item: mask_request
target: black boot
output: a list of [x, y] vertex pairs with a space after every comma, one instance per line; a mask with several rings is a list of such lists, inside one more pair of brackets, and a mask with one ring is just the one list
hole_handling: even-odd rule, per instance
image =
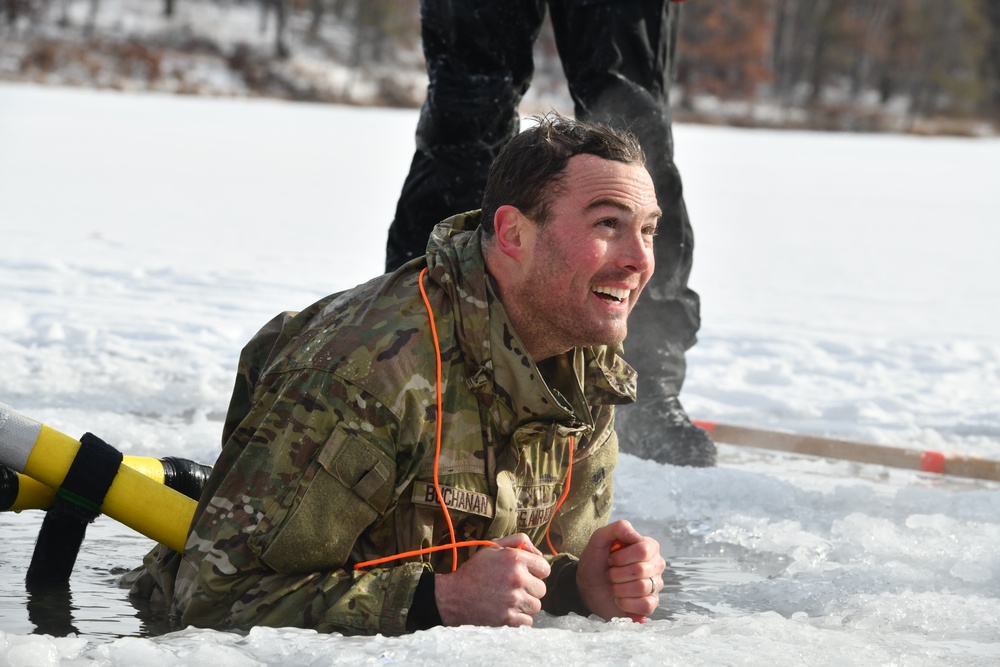
[[716, 446], [706, 431], [692, 424], [679, 400], [676, 396], [639, 401], [635, 404], [616, 408], [616, 430], [621, 451], [643, 458], [679, 466], [711, 467], [716, 464]]

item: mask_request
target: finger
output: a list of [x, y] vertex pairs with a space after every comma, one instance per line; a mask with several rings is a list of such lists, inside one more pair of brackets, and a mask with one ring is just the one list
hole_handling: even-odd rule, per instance
[[626, 584], [633, 581], [640, 580], [647, 580], [647, 590], [649, 577], [658, 582], [658, 587], [662, 587], [662, 575], [665, 570], [666, 564], [662, 557], [657, 554], [652, 559], [611, 567], [607, 570], [606, 575], [609, 582], [614, 585]]
[[526, 614], [533, 615], [541, 611], [542, 605], [541, 600], [541, 596], [527, 595], [519, 606], [519, 610]]
[[658, 598], [659, 593], [663, 586], [662, 581], [655, 577], [640, 578], [632, 579], [612, 585], [612, 594], [617, 598], [631, 598], [654, 597]]
[[[652, 538], [644, 537], [640, 541], [613, 551], [610, 555], [608, 561], [609, 566], [613, 568], [620, 568], [632, 565], [642, 565], [651, 564], [655, 569], [661, 562], [665, 568], [665, 563], [659, 553], [659, 544]], [[662, 569], [645, 574], [658, 574]], [[634, 576], [640, 576], [637, 572]]]
[[612, 552], [612, 556], [611, 560], [615, 561], [613, 565], [623, 565], [636, 562], [650, 560], [658, 554], [658, 545], [655, 540], [648, 538], [643, 538], [638, 541], [624, 546]]
[[544, 555], [537, 547], [528, 540], [522, 543], [518, 548], [521, 550], [540, 556]]
[[620, 520], [608, 525], [613, 542], [618, 542], [625, 546], [637, 543], [643, 539], [642, 534], [634, 528], [630, 522], [626, 520]]
[[533, 626], [533, 615], [516, 611], [512, 611], [508, 616], [504, 624], [510, 627], [529, 627]]
[[[525, 569], [531, 577], [540, 581], [548, 577], [551, 572], [551, 567], [542, 554], [534, 548], [525, 535], [512, 535], [493, 541], [497, 546], [507, 549], [503, 557], [510, 564], [517, 564]], [[526, 543], [517, 541], [517, 537], [524, 537], [528, 546], [520, 549], [520, 545]]]
[[629, 545], [643, 537], [635, 530], [627, 520], [620, 520], [599, 529], [592, 534], [587, 547], [597, 551], [603, 551], [609, 554]]
[[528, 536], [522, 532], [515, 534], [495, 539], [493, 542], [502, 547], [519, 549], [540, 555], [542, 554], [533, 544]]
[[549, 564], [542, 556], [531, 553], [522, 552], [520, 555], [529, 573], [540, 582], [551, 574], [551, 568]]
[[547, 587], [542, 577], [531, 576], [523, 584], [523, 588], [527, 595], [536, 600], [540, 601], [545, 595], [547, 591]]
[[[637, 622], [645, 622], [646, 618], [654, 612], [659, 604], [659, 597], [658, 593], [662, 585], [655, 582], [651, 582], [647, 579], [645, 583], [639, 582], [630, 582], [630, 585], [637, 584], [643, 589], [642, 594], [619, 597], [615, 597], [615, 604], [626, 616]], [[652, 587], [653, 593], [648, 593]]]
[[639, 597], [630, 597], [616, 598], [615, 602], [621, 611], [627, 614], [634, 614], [643, 616], [647, 616], [653, 613], [659, 604], [659, 600], [657, 596], [641, 596]]
[[512, 600], [509, 604], [503, 624], [516, 627], [523, 625], [531, 626], [533, 622], [531, 617], [540, 612], [542, 607], [540, 599], [523, 592], [517, 596], [516, 600]]

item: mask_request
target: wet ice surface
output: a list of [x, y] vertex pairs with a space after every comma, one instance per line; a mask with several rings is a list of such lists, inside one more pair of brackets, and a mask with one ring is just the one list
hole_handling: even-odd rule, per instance
[[[23, 611], [20, 587], [38, 517], [6, 515], [0, 520], [15, 549], [4, 553], [1, 655], [14, 664], [134, 663], [141, 659], [161, 664], [423, 664], [450, 659], [462, 664], [494, 664], [499, 651], [514, 665], [561, 659], [575, 663], [605, 664], [613, 660], [643, 664], [919, 664], [991, 665], [998, 657], [1000, 542], [1000, 485], [975, 482], [945, 483], [922, 474], [761, 454], [748, 457], [740, 450], [723, 446], [721, 466], [711, 470], [681, 470], [625, 456], [616, 480], [620, 491], [617, 512], [660, 540], [670, 562], [660, 608], [645, 626], [585, 619], [541, 617], [535, 630], [439, 629], [404, 638], [355, 639], [296, 630], [257, 629], [247, 636], [191, 629], [148, 638], [163, 627], [138, 618], [122, 590], [114, 588], [112, 569], [134, 565], [149, 544], [106, 518], [92, 526], [72, 582], [70, 613], [58, 604], [39, 610], [32, 599]], [[78, 637], [61, 639], [30, 636], [40, 618], [51, 624], [40, 631], [73, 630]]]
[[[213, 461], [239, 350], [255, 329], [281, 309], [295, 309], [379, 272], [389, 218], [411, 154], [415, 112], [137, 96], [0, 85], [0, 401], [70, 434], [93, 431], [129, 454]], [[0, 515], [0, 665], [142, 664], [249, 665], [480, 663], [684, 664], [993, 665], [1000, 657], [1000, 485], [722, 446], [715, 470], [677, 469], [625, 456], [616, 475], [616, 513], [660, 540], [670, 565], [660, 608], [646, 626], [541, 616], [536, 629], [438, 629], [401, 638], [347, 638], [296, 630], [258, 629], [246, 635], [189, 629], [158, 636], [160, 622], [140, 617], [113, 582], [148, 550], [150, 541], [104, 517], [91, 526], [66, 597], [26, 595], [23, 583], [41, 517], [38, 512]], [[675, 129], [678, 154], [698, 241], [693, 287], [702, 295], [704, 320], [682, 399], [693, 417], [1000, 459], [1000, 270], [991, 255], [1000, 244], [1000, 196], [990, 182], [1000, 170], [1000, 142], [767, 132], [681, 126]]]

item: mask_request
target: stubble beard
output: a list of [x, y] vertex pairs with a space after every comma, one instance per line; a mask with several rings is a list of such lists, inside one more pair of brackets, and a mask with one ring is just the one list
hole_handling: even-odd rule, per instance
[[557, 290], [552, 289], [551, 275], [566, 275], [558, 269], [567, 269], [566, 259], [554, 253], [536, 264], [519, 292], [517, 302], [522, 307], [519, 313], [510, 313], [517, 318], [516, 330], [524, 343], [542, 358], [564, 352], [574, 347], [597, 346], [614, 346], [623, 342], [627, 333], [627, 317], [635, 303], [629, 304], [628, 310], [620, 314], [609, 314], [609, 321], [593, 322], [593, 312], [585, 301], [593, 296], [591, 292], [580, 296], [585, 300], [583, 304], [568, 304], [560, 301]]

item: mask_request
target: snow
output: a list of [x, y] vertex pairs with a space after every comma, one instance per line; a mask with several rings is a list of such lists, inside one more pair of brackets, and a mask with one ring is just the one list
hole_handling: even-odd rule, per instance
[[[412, 152], [417, 111], [128, 94], [2, 84], [0, 102], [0, 401], [67, 434], [97, 433], [128, 454], [214, 460], [239, 348], [278, 310], [297, 309], [381, 271], [386, 231]], [[150, 541], [105, 517], [91, 526], [72, 581], [69, 637], [41, 624], [22, 583], [40, 521], [39, 512], [0, 515], [0, 665], [181, 664], [189, 665], [462, 664], [528, 663], [691, 665], [993, 665], [1000, 653], [1000, 483], [946, 478], [856, 463], [795, 457], [723, 445], [716, 469], [680, 469], [624, 456], [616, 474], [616, 513], [659, 539], [671, 567], [658, 612], [647, 625], [541, 616], [535, 629], [440, 628], [400, 638], [351, 638], [290, 629], [256, 629], [247, 635], [188, 629], [157, 636], [114, 585], [118, 573], [138, 564]], [[703, 323], [681, 400], [695, 418], [1000, 460], [1000, 269], [998, 265], [1000, 140], [801, 133], [679, 125], [674, 136], [697, 240], [692, 286], [702, 295]]]

